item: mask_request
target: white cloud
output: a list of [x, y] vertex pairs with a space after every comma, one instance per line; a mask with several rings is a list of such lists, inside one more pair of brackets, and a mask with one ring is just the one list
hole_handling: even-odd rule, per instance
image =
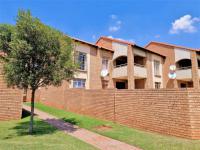
[[161, 35], [157, 34], [153, 37], [158, 38], [160, 38], [160, 36]]
[[119, 30], [121, 28], [118, 24], [118, 26], [110, 26], [108, 30], [111, 32], [115, 32]]
[[121, 25], [122, 22], [119, 20], [116, 22], [116, 24]]
[[92, 39], [95, 40], [96, 40], [96, 35], [92, 35]]
[[113, 19], [117, 19], [117, 15], [113, 14], [109, 16], [111, 17], [109, 18]]
[[118, 16], [113, 14], [111, 15], [110, 16], [111, 20], [111, 24], [108, 28], [109, 32], [115, 32], [121, 29], [121, 27], [122, 21], [118, 19]]
[[172, 23], [172, 27], [169, 32], [171, 34], [176, 34], [182, 32], [180, 31], [188, 33], [193, 33], [197, 31], [197, 28], [195, 27], [195, 23], [200, 22], [200, 18], [195, 17], [194, 16], [193, 19], [191, 15], [186, 15], [184, 16], [183, 16], [176, 20]]

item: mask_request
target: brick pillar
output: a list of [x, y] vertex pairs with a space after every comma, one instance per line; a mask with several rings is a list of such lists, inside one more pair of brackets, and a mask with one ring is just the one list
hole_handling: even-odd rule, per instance
[[[178, 81], [175, 79], [174, 78], [173, 85], [174, 83], [174, 88], [179, 88], [178, 85]], [[173, 80], [173, 79], [172, 78], [172, 80]]]
[[198, 67], [197, 56], [195, 51], [192, 51], [191, 54], [192, 68], [192, 73], [193, 87], [196, 88], [200, 88], [199, 84], [199, 80]]
[[113, 66], [113, 62], [114, 61], [110, 60], [109, 67], [109, 77], [108, 88], [115, 88], [114, 83], [112, 76], [112, 72], [114, 67]]
[[[95, 76], [95, 82], [96, 86], [94, 86], [93, 85], [93, 90], [94, 88], [98, 89], [102, 89], [102, 79], [99, 80], [99, 76], [101, 75], [102, 67], [102, 58], [101, 54], [102, 56], [101, 52], [102, 52], [100, 48], [97, 48], [97, 55], [95, 59], [95, 60], [93, 60], [93, 62], [90, 58], [90, 66], [91, 64], [91, 63], [95, 63], [94, 61], [97, 61], [96, 62], [96, 64], [96, 65], [92, 67], [95, 67], [95, 73], [96, 71]], [[94, 85], [94, 81], [93, 79], [92, 83], [90, 79], [91, 84], [90, 82], [90, 86], [91, 85], [93, 84]], [[90, 78], [92, 77], [87, 76]], [[92, 69], [91, 71], [93, 71]], [[94, 77], [94, 74], [93, 75]]]
[[127, 69], [128, 83], [128, 89], [133, 89], [135, 88], [134, 75], [134, 54], [133, 50], [132, 45], [128, 45], [127, 58], [127, 64], [128, 62]]
[[146, 65], [145, 66], [147, 70], [147, 76], [145, 84], [145, 88], [153, 88], [153, 81], [152, 66], [152, 55], [149, 53], [147, 53], [146, 61]]

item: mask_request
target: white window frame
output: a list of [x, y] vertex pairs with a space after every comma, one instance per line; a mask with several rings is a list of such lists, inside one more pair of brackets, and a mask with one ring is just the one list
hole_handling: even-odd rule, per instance
[[109, 60], [106, 58], [102, 58], [102, 70], [108, 70], [109, 68]]
[[73, 79], [73, 88], [85, 88], [86, 84], [86, 79]]
[[156, 76], [160, 77], [161, 75], [160, 70], [160, 66], [161, 64], [159, 60], [154, 60], [154, 76]]
[[87, 71], [87, 53], [82, 52], [78, 51], [76, 53], [76, 61], [78, 64], [79, 65], [78, 70], [85, 71]]

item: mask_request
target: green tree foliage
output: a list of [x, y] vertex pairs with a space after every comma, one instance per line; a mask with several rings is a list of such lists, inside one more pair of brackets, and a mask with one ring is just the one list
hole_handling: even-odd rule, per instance
[[30, 126], [29, 130], [31, 134], [33, 131], [33, 124], [34, 102], [35, 91], [40, 87], [52, 85], [59, 86], [63, 80], [67, 80], [73, 77], [76, 66], [73, 60], [73, 52], [74, 46], [73, 41], [62, 33], [48, 26], [43, 24], [39, 19], [32, 16], [30, 11], [26, 11], [20, 10], [18, 13], [15, 26], [7, 25], [0, 25], [0, 49], [5, 55], [1, 57], [4, 62], [4, 71], [5, 77], [9, 86], [15, 86], [19, 88], [26, 89], [30, 89], [32, 92], [32, 96], [31, 100], [32, 104]]

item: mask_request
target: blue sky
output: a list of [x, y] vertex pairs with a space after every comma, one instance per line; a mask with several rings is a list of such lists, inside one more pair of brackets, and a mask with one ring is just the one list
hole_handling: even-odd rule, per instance
[[90, 42], [94, 42], [101, 36], [108, 36], [121, 39], [135, 42], [139, 45], [144, 46], [150, 41], [157, 41], [164, 42], [196, 48], [200, 48], [200, 0], [0, 0], [0, 23], [8, 23], [13, 24], [15, 23], [15, 19], [18, 9], [30, 9], [33, 15], [41, 19], [42, 22], [60, 30], [68, 35], [82, 39]]

